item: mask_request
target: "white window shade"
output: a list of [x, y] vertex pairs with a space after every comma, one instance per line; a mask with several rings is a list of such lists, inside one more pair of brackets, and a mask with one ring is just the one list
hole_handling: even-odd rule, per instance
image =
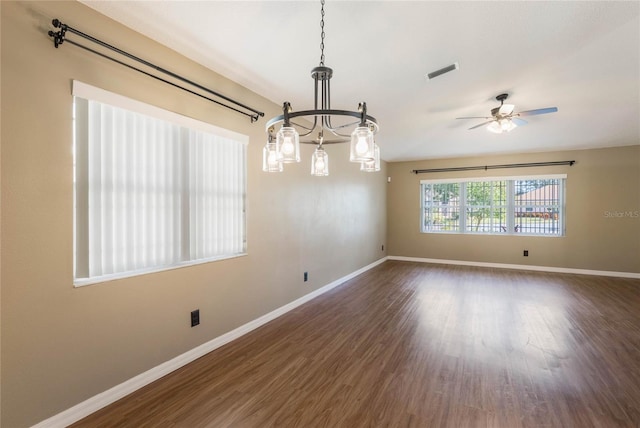
[[[193, 128], [194, 120], [168, 112], [147, 106], [151, 115], [98, 101], [75, 96], [75, 285], [81, 285], [141, 273], [245, 254], [246, 246], [245, 203], [246, 183], [246, 136], [240, 142], [232, 137], [239, 135], [229, 132], [212, 133], [221, 129], [201, 123]], [[126, 98], [113, 95], [110, 101], [116, 103]], [[135, 102], [119, 104], [136, 107]], [[104, 99], [103, 94], [99, 93], [95, 97]]]

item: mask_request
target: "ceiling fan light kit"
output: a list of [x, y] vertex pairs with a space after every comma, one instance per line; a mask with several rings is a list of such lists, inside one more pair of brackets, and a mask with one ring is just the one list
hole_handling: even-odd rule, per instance
[[[263, 172], [283, 172], [283, 164], [300, 162], [300, 144], [312, 144], [317, 146], [312, 156], [311, 174], [315, 176], [329, 176], [327, 153], [324, 149], [324, 145], [350, 142], [350, 161], [361, 164], [361, 171], [371, 172], [380, 170], [380, 150], [375, 141], [374, 135], [380, 130], [376, 119], [367, 114], [366, 102], [360, 103], [357, 111], [337, 110], [330, 108], [330, 80], [334, 71], [324, 65], [324, 13], [325, 0], [321, 0], [321, 53], [319, 66], [312, 69], [311, 76], [315, 81], [314, 102], [314, 109], [294, 112], [289, 102], [283, 102], [283, 114], [270, 119], [266, 124], [267, 142], [263, 150]], [[358, 120], [348, 123], [332, 124], [333, 120], [339, 117], [350, 117]], [[296, 118], [303, 118], [313, 125], [309, 126], [292, 122]], [[280, 129], [276, 132], [276, 125], [280, 125]], [[300, 140], [308, 136], [311, 140]], [[351, 133], [347, 133], [350, 129], [354, 129]]]
[[508, 94], [504, 93], [496, 96], [496, 100], [501, 102], [500, 106], [492, 109], [490, 117], [461, 117], [456, 119], [489, 119], [489, 120], [469, 128], [469, 131], [486, 125], [487, 131], [499, 134], [511, 131], [519, 126], [526, 125], [528, 122], [520, 118], [520, 116], [528, 116], [551, 113], [558, 111], [557, 107], [551, 107], [531, 110], [514, 113], [515, 106], [511, 104], [504, 104], [504, 101], [508, 98]]
[[510, 118], [507, 118], [496, 121], [492, 121], [487, 127], [487, 130], [493, 133], [499, 134], [505, 132], [509, 132], [517, 127]]

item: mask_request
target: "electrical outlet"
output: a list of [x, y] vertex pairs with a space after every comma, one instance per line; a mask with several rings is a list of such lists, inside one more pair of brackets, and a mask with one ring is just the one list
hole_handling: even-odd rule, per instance
[[200, 324], [199, 309], [198, 309], [191, 312], [191, 328]]
[[307, 282], [308, 280], [308, 272], [304, 272], [304, 282]]
[[523, 252], [523, 256], [526, 257], [530, 256], [529, 255], [529, 251], [528, 250], [524, 250]]

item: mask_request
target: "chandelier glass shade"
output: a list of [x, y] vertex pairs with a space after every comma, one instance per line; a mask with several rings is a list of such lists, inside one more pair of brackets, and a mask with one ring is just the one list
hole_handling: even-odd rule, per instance
[[373, 132], [367, 127], [362, 127], [360, 126], [355, 129], [351, 135], [350, 156], [350, 162], [366, 162], [374, 160], [375, 152], [375, 146]]
[[375, 152], [374, 159], [370, 161], [361, 162], [361, 166], [360, 170], [366, 172], [376, 172], [380, 171], [380, 150], [377, 144], [374, 146]]
[[281, 153], [278, 149], [276, 141], [275, 142], [271, 137], [263, 149], [263, 166], [262, 168], [264, 172], [283, 172], [283, 162]]
[[295, 128], [288, 126], [284, 126], [277, 132], [276, 142], [276, 148], [279, 149], [280, 157], [283, 163], [291, 163], [300, 162], [300, 150], [299, 135]]
[[322, 146], [318, 146], [314, 152], [312, 157], [311, 168], [311, 175], [318, 176], [329, 176], [329, 161], [328, 156], [326, 152]]
[[[377, 119], [367, 114], [366, 103], [360, 102], [357, 111], [331, 109], [330, 80], [334, 71], [324, 65], [324, 0], [321, 0], [321, 52], [320, 65], [312, 69], [311, 76], [314, 81], [314, 109], [294, 112], [289, 102], [283, 102], [283, 114], [270, 119], [266, 125], [268, 140], [263, 151], [263, 172], [282, 172], [284, 163], [300, 162], [300, 144], [311, 144], [316, 146], [312, 159], [311, 174], [315, 176], [328, 176], [328, 155], [324, 149], [325, 145], [350, 142], [350, 161], [358, 163], [373, 163], [373, 169], [365, 169], [361, 165], [361, 171], [379, 170], [380, 160], [380, 151], [375, 142], [375, 135], [379, 129]], [[274, 163], [280, 163], [277, 167]]]

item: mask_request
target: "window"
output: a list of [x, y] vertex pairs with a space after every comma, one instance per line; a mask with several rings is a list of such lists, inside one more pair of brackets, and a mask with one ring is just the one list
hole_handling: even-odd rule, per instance
[[421, 180], [422, 220], [422, 232], [497, 234], [521, 234], [555, 236], [564, 236], [564, 190], [566, 175], [511, 177], [487, 179], [433, 180]]
[[423, 224], [424, 231], [435, 231], [460, 232], [460, 183], [453, 182], [451, 183], [434, 183], [427, 185], [423, 184], [423, 211], [424, 215]]
[[246, 190], [246, 151], [247, 137], [107, 92], [74, 81], [74, 229], [75, 233], [74, 262], [74, 285], [81, 285], [189, 264], [238, 256], [246, 252], [245, 198]]

